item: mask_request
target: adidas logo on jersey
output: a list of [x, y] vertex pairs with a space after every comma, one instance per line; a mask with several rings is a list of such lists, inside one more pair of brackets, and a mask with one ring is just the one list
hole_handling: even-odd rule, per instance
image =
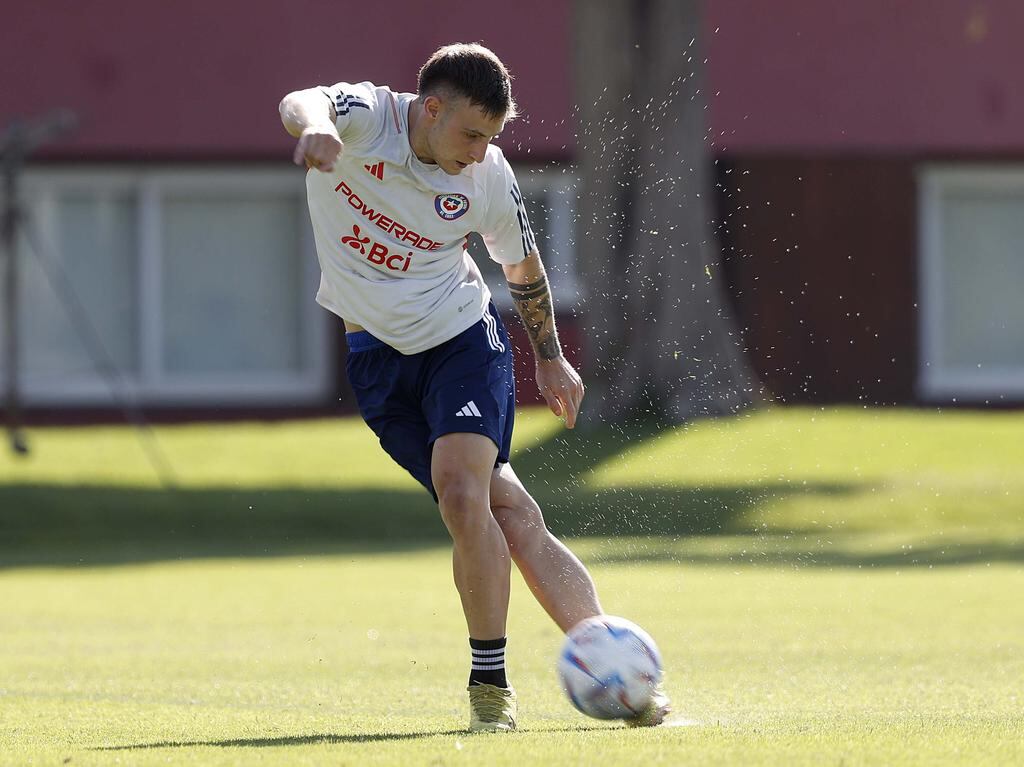
[[373, 165], [364, 165], [364, 167], [368, 172], [379, 180], [383, 181], [384, 169], [384, 162], [379, 162]]
[[461, 410], [456, 413], [456, 416], [465, 417], [475, 416], [478, 417], [482, 417], [482, 415], [473, 401], [469, 401]]

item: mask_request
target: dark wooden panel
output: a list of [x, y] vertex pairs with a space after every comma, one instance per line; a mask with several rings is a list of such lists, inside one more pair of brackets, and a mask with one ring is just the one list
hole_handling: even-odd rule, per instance
[[904, 158], [844, 158], [769, 156], [733, 156], [719, 161], [721, 236], [724, 248], [726, 273], [754, 365], [773, 394], [782, 401], [896, 403], [913, 402], [917, 352], [916, 325], [916, 188], [912, 160]]

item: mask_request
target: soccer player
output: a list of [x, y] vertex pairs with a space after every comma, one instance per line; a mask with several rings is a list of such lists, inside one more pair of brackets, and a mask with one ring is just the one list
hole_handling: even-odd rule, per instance
[[[563, 631], [602, 612], [591, 577], [580, 561], [547, 530], [541, 511], [509, 464], [515, 400], [511, 343], [487, 287], [466, 247], [469, 232], [480, 233], [492, 259], [501, 265], [536, 355], [536, 383], [552, 411], [573, 429], [585, 391], [581, 379], [560, 350], [546, 274], [512, 169], [493, 140], [516, 114], [509, 73], [494, 53], [477, 44], [455, 44], [438, 49], [420, 69], [415, 95], [364, 82], [298, 90], [284, 97], [279, 110], [284, 126], [297, 141], [293, 160], [307, 167], [308, 201], [322, 275], [316, 301], [343, 319], [349, 350], [347, 371], [361, 414], [387, 453], [431, 492], [453, 541], [453, 571], [471, 637], [470, 730], [507, 731], [516, 729], [516, 694], [507, 681], [504, 660], [511, 560], [515, 561], [535, 597]], [[659, 725], [668, 709], [668, 700], [662, 697], [638, 715], [633, 724]]]

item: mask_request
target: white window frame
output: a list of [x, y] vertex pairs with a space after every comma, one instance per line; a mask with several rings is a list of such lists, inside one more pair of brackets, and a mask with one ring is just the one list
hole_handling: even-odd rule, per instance
[[[52, 225], [60, 192], [99, 193], [126, 193], [135, 199], [138, 237], [138, 279], [136, 293], [139, 310], [137, 372], [121, 371], [126, 393], [143, 404], [164, 406], [207, 405], [313, 404], [324, 400], [333, 389], [329, 344], [329, 315], [314, 302], [319, 272], [306, 201], [304, 175], [291, 169], [270, 170], [256, 166], [227, 166], [213, 170], [184, 167], [128, 170], [109, 167], [35, 169], [25, 174], [23, 198], [45, 248], [54, 246]], [[302, 259], [301, 338], [302, 372], [273, 374], [174, 374], [163, 371], [162, 285], [160, 228], [163, 196], [183, 192], [214, 197], [230, 193], [235, 199], [288, 193], [294, 196], [300, 234], [294, 257]], [[26, 405], [110, 404], [113, 400], [108, 383], [95, 371], [54, 380], [22, 373], [19, 382]], [[23, 264], [34, 254], [22, 252], [18, 252]]]
[[929, 165], [918, 171], [919, 203], [919, 246], [918, 250], [919, 320], [918, 327], [919, 353], [917, 386], [919, 396], [927, 400], [941, 400], [984, 401], [1001, 396], [1024, 397], [1024, 366], [999, 366], [987, 365], [980, 369], [953, 368], [943, 363], [941, 329], [944, 325], [943, 291], [944, 287], [942, 221], [944, 197], [950, 193], [977, 192], [983, 194], [1006, 192], [1024, 194], [1024, 169], [984, 165], [957, 166]]
[[[524, 195], [535, 196], [542, 193], [550, 213], [546, 240], [538, 243], [538, 250], [549, 274], [555, 308], [563, 309], [583, 303], [583, 287], [579, 278], [576, 265], [573, 228], [576, 215], [576, 179], [575, 174], [560, 167], [548, 169], [525, 166], [513, 166], [518, 186]], [[493, 301], [499, 309], [510, 310], [514, 308], [510, 293], [502, 286], [491, 285]]]

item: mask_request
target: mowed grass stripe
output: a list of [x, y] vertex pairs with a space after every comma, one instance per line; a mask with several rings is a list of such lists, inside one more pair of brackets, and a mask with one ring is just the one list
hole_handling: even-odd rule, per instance
[[584, 719], [560, 696], [553, 670], [560, 637], [517, 579], [513, 597], [509, 660], [522, 701], [523, 733], [504, 739], [463, 735], [466, 656], [462, 618], [451, 582], [447, 550], [409, 553], [188, 562], [69, 571], [13, 571], [0, 575], [0, 597], [6, 605], [0, 666], [4, 714], [0, 753], [15, 764], [57, 755], [76, 764], [157, 763], [238, 764], [257, 760], [282, 764], [410, 764], [482, 760], [495, 764], [590, 763], [611, 757], [631, 763], [862, 763], [923, 764], [995, 763], [1024, 756], [1019, 739], [1024, 610], [1014, 595], [1024, 589], [1024, 573], [1012, 565], [875, 571], [689, 565], [671, 562], [599, 564], [593, 568], [609, 612], [628, 615], [648, 627], [660, 642], [683, 726], [638, 734]]
[[640, 621], [661, 643], [682, 725], [643, 733], [585, 720], [560, 696], [553, 661], [561, 638], [517, 579], [514, 587], [509, 659], [522, 702], [523, 731], [507, 739], [464, 735], [467, 645], [444, 532], [430, 498], [385, 458], [362, 423], [348, 419], [290, 423], [161, 427], [157, 432], [180, 477], [177, 492], [160, 491], [129, 429], [36, 429], [29, 460], [0, 459], [0, 764], [56, 763], [87, 764], [594, 764], [1011, 764], [1023, 762], [1020, 679], [1024, 678], [1024, 525], [1020, 466], [1024, 421], [1019, 414], [804, 408], [771, 410], [666, 431], [645, 424], [565, 433], [548, 413], [528, 410], [520, 420], [515, 466], [542, 503], [550, 525], [565, 535], [593, 568], [607, 610]]

